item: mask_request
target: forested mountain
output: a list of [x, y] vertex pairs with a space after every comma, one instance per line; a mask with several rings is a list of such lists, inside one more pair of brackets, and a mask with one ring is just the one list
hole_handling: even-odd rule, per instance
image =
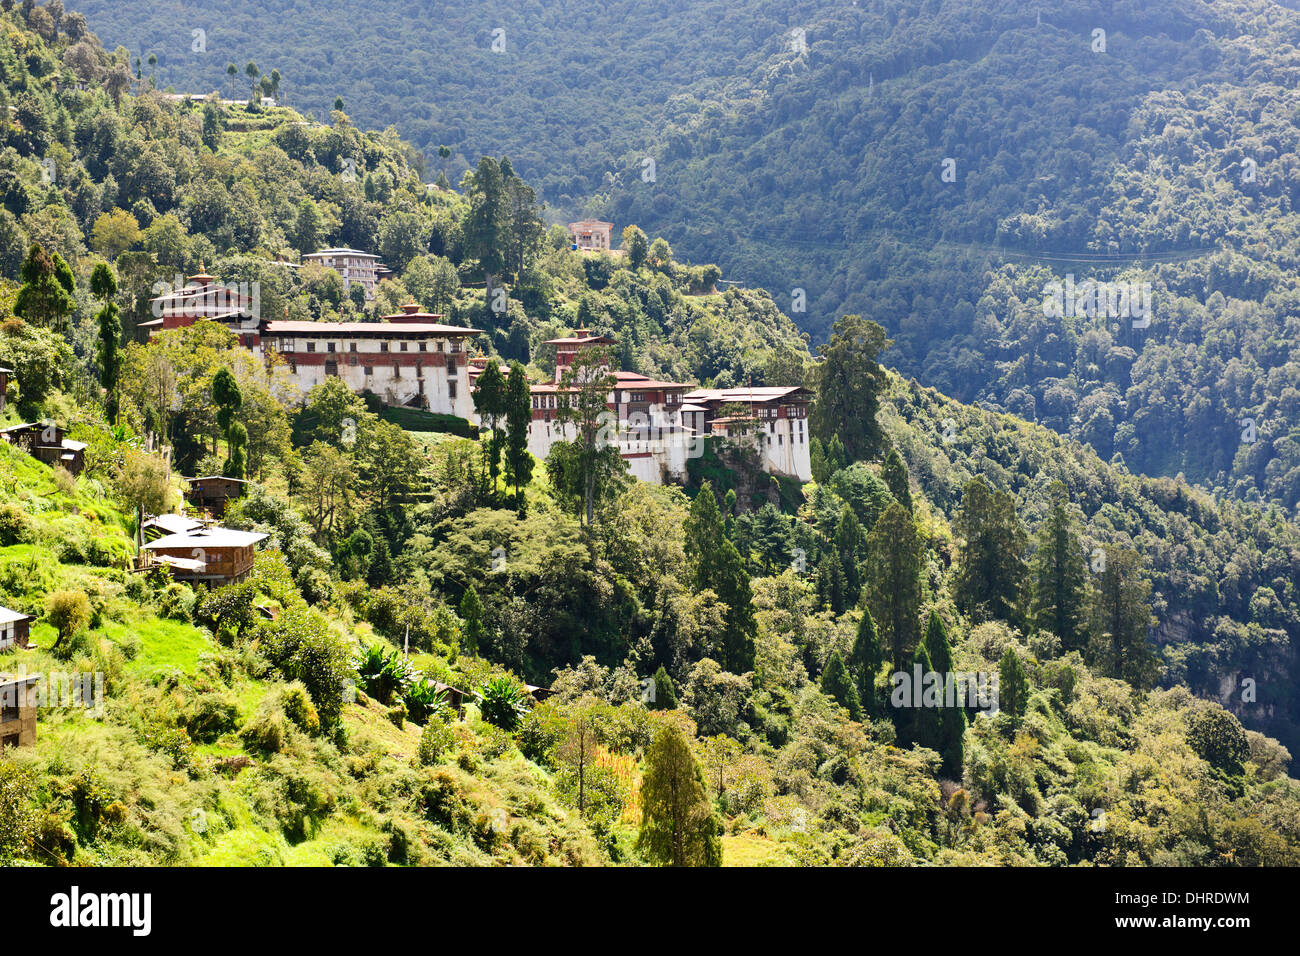
[[[1300, 783], [1288, 776], [1297, 741], [1300, 532], [1282, 507], [1214, 497], [1178, 478], [1144, 476], [1038, 424], [954, 399], [891, 369], [886, 330], [858, 314], [839, 316], [817, 358], [772, 297], [760, 289], [717, 290], [719, 267], [681, 262], [664, 237], [630, 228], [625, 257], [573, 253], [510, 158], [477, 157], [455, 188], [426, 188], [415, 149], [393, 132], [365, 132], [341, 109], [319, 124], [286, 107], [168, 99], [54, 3], [0, 12], [0, 269], [0, 366], [15, 370], [2, 423], [51, 422], [87, 447], [78, 477], [0, 442], [0, 605], [32, 615], [35, 649], [0, 651], [0, 670], [103, 675], [103, 708], [43, 707], [35, 745], [0, 754], [0, 860], [57, 864], [384, 864], [1293, 865], [1300, 861]], [[550, 377], [555, 359], [543, 342], [581, 325], [613, 336], [623, 368], [717, 383], [809, 383], [813, 482], [767, 480], [728, 439], [712, 439], [682, 488], [634, 482], [608, 450], [575, 439], [539, 462], [527, 453], [528, 378]], [[487, 427], [385, 407], [332, 378], [302, 395], [286, 384], [282, 359], [259, 360], [214, 322], [142, 336], [154, 284], [203, 267], [227, 280], [257, 283], [262, 315], [367, 322], [411, 299], [486, 332], [470, 344], [502, 373], [506, 422]], [[222, 520], [268, 537], [248, 578], [209, 586], [129, 569], [142, 516], [175, 508], [183, 474], [215, 472], [252, 482]], [[377, 250], [395, 271], [369, 303], [334, 272], [302, 264], [302, 253], [333, 242]], [[998, 699], [901, 697], [900, 674], [996, 676]], [[1226, 351], [1230, 334], [1188, 308], [1185, 325]], [[487, 285], [508, 292], [505, 310], [490, 309]]]
[[[818, 340], [837, 314], [857, 311], [882, 323], [895, 341], [888, 363], [947, 393], [1039, 421], [1147, 474], [1177, 475], [1240, 496], [1300, 505], [1300, 444], [1294, 437], [1296, 274], [1294, 88], [1300, 17], [1273, 2], [919, 2], [459, 4], [424, 15], [399, 3], [336, 4], [326, 9], [215, 0], [141, 10], [87, 0], [93, 24], [141, 57], [158, 54], [157, 80], [180, 89], [227, 89], [226, 61], [280, 67], [292, 102], [323, 112], [338, 94], [363, 123], [397, 126], [438, 168], [437, 146], [448, 145], [452, 177], [482, 152], [505, 152], [557, 213], [594, 213], [664, 235], [688, 259], [718, 261], [726, 278], [761, 286]], [[1121, 278], [1153, 283], [1150, 326], [1042, 314], [1043, 287], [1069, 273], [1081, 281]], [[208, 54], [191, 54], [190, 30], [207, 29]], [[496, 28], [504, 29], [505, 52], [491, 50]]]

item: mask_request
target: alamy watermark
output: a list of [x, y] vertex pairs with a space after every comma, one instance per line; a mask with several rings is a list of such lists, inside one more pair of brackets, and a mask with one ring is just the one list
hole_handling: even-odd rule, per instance
[[999, 711], [998, 674], [987, 672], [953, 672], [923, 671], [921, 663], [915, 663], [911, 672], [897, 671], [891, 677], [893, 688], [890, 699], [891, 706], [898, 708], [918, 708], [959, 707], [977, 709], [990, 715]]
[[1074, 274], [1067, 274], [1064, 282], [1052, 281], [1043, 287], [1043, 312], [1046, 317], [1055, 318], [1080, 316], [1090, 318], [1131, 319], [1133, 329], [1149, 328], [1152, 311], [1152, 286], [1150, 282], [1125, 282], [1086, 280], [1076, 284]]

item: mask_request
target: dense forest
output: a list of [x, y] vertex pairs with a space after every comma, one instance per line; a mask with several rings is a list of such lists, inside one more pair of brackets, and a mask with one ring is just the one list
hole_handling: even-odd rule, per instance
[[[511, 159], [498, 150], [476, 158], [456, 184], [426, 188], [416, 149], [392, 132], [364, 132], [339, 108], [321, 124], [285, 106], [165, 99], [125, 51], [107, 52], [78, 15], [51, 4], [0, 4], [3, 205], [0, 215], [0, 365], [16, 371], [3, 423], [53, 421], [87, 447], [79, 477], [0, 442], [0, 604], [33, 615], [35, 650], [0, 653], [0, 669], [102, 675], [103, 708], [44, 707], [36, 745], [0, 754], [0, 860], [60, 864], [1150, 865], [1293, 865], [1300, 861], [1300, 784], [1289, 776], [1298, 739], [1300, 533], [1280, 506], [1212, 496], [1179, 478], [1145, 477], [1077, 441], [993, 407], [964, 404], [885, 366], [894, 354], [885, 327], [855, 312], [837, 317], [817, 354], [766, 291], [719, 287], [720, 268], [680, 261], [665, 237], [628, 226], [623, 257], [575, 254]], [[556, 360], [542, 342], [581, 325], [612, 336], [621, 367], [718, 384], [807, 382], [814, 392], [811, 483], [769, 480], [727, 439], [711, 439], [683, 488], [634, 482], [610, 450], [575, 437], [538, 462], [527, 453], [527, 380], [550, 377]], [[410, 299], [484, 332], [472, 346], [490, 361], [475, 401], [500, 403], [486, 427], [385, 406], [332, 380], [296, 395], [276, 358], [262, 363], [211, 321], [144, 337], [153, 285], [203, 266], [228, 281], [257, 282], [262, 314], [325, 321], [375, 319]], [[253, 482], [224, 521], [269, 536], [249, 578], [217, 588], [127, 570], [143, 517], [177, 507], [184, 475], [213, 471]], [[370, 303], [300, 256], [329, 242], [379, 250], [395, 272]], [[929, 677], [957, 674], [997, 691], [970, 695]], [[579, 390], [603, 406], [606, 385], [595, 375]]]
[[[289, 97], [323, 116], [337, 95], [367, 124], [394, 125], [422, 151], [426, 172], [465, 170], [481, 153], [506, 151], [545, 201], [563, 214], [591, 213], [661, 234], [687, 259], [718, 261], [724, 278], [763, 287], [819, 342], [842, 312], [859, 312], [884, 325], [894, 342], [888, 364], [948, 394], [1043, 423], [1144, 474], [1186, 477], [1210, 489], [1294, 508], [1300, 503], [1300, 445], [1293, 434], [1296, 306], [1294, 85], [1300, 17], [1271, 1], [1135, 3], [1014, 2], [702, 3], [638, 4], [461, 5], [424, 19], [396, 3], [338, 4], [323, 10], [239, 2], [151, 5], [147, 13], [87, 0], [90, 21], [138, 58], [159, 57], [149, 75], [179, 90], [245, 92], [222, 71], [252, 59], [292, 74]], [[1105, 316], [1044, 315], [1043, 289], [1068, 274], [1082, 280], [1151, 282], [1151, 321], [1140, 328]], [[193, 28], [207, 28], [210, 54], [190, 53]], [[504, 29], [505, 49], [493, 53], [495, 29]]]

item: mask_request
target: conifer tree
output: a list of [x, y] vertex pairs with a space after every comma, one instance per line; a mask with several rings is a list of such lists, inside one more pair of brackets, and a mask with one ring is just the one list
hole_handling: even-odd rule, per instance
[[1014, 716], [1023, 716], [1028, 701], [1029, 691], [1028, 679], [1018, 655], [1013, 648], [1007, 648], [1004, 652], [999, 664], [998, 710]]
[[[939, 714], [938, 741], [938, 750], [943, 760], [942, 772], [948, 777], [961, 778], [966, 717], [963, 704], [964, 694], [959, 700], [957, 692], [964, 689], [955, 686], [951, 646], [944, 623], [936, 610], [931, 609], [924, 643], [934, 671], [942, 676], [945, 693]], [[947, 692], [950, 685], [954, 686], [952, 705], [950, 707]]]
[[860, 564], [865, 552], [865, 536], [862, 526], [852, 508], [846, 504], [843, 509], [834, 539], [834, 543], [843, 575], [845, 600], [843, 604], [850, 605], [857, 603], [862, 585], [860, 570]]
[[689, 514], [684, 524], [687, 561], [692, 583], [697, 592], [710, 588], [727, 607], [725, 625], [716, 657], [725, 669], [734, 673], [741, 673], [752, 668], [754, 657], [754, 641], [756, 629], [750, 580], [739, 551], [725, 536], [721, 515], [710, 483], [706, 480], [692, 503]]
[[465, 591], [459, 604], [458, 613], [463, 622], [461, 630], [464, 653], [472, 655], [480, 653], [484, 645], [485, 629], [483, 622], [483, 607], [475, 589], [471, 584]]
[[1037, 550], [1032, 563], [1032, 584], [1031, 623], [1035, 629], [1049, 631], [1060, 639], [1063, 651], [1085, 651], [1087, 642], [1086, 601], [1086, 570], [1079, 537], [1074, 531], [1068, 509], [1068, 493], [1063, 483], [1055, 482], [1050, 490], [1051, 507], [1039, 533]]
[[910, 512], [914, 510], [910, 489], [910, 481], [907, 468], [896, 447], [892, 444], [883, 464], [882, 475], [884, 481], [894, 498]]
[[954, 531], [959, 538], [958, 565], [954, 585], [954, 597], [959, 607], [975, 621], [1000, 620], [1018, 624], [1020, 590], [1027, 572], [1023, 557], [1027, 542], [1026, 535], [1015, 510], [1015, 501], [1008, 493], [994, 490], [981, 475], [965, 485], [961, 506], [953, 523]]
[[927, 675], [936, 672], [924, 643], [919, 643], [914, 652], [908, 674], [910, 680], [919, 664], [922, 684], [913, 691], [918, 695], [912, 701], [912, 706], [895, 718], [895, 725], [901, 737], [918, 746], [940, 751], [942, 746], [941, 735], [941, 708], [932, 700], [928, 700], [924, 690], [930, 681]]
[[651, 709], [663, 710], [668, 709], [675, 709], [679, 707], [674, 682], [663, 666], [660, 665], [653, 676], [654, 690], [654, 698], [651, 705]]
[[13, 314], [34, 325], [61, 331], [75, 307], [73, 274], [67, 264], [56, 251], [51, 257], [38, 243], [33, 242], [19, 271], [22, 282], [13, 306]]
[[1159, 663], [1146, 634], [1152, 620], [1150, 606], [1151, 586], [1142, 573], [1141, 559], [1133, 550], [1107, 551], [1105, 567], [1094, 591], [1091, 611], [1093, 660], [1106, 676], [1123, 680], [1141, 689], [1152, 687], [1159, 676]]
[[113, 298], [117, 290], [117, 283], [111, 267], [105, 263], [98, 263], [93, 271], [91, 279], [91, 290], [93, 295], [105, 303], [97, 315], [98, 333], [96, 345], [97, 361], [100, 371], [101, 383], [106, 391], [106, 415], [110, 423], [115, 423], [118, 416], [118, 385], [122, 364], [121, 340], [122, 326], [119, 310]]
[[833, 699], [848, 710], [851, 719], [857, 721], [862, 719], [862, 710], [858, 692], [838, 651], [834, 651], [828, 660], [821, 678], [821, 689], [824, 694]]
[[859, 623], [850, 658], [850, 671], [855, 680], [858, 692], [859, 700], [866, 714], [873, 715], [880, 713], [875, 687], [875, 678], [885, 658], [874, 621], [869, 608], [864, 610], [863, 617]]
[[813, 405], [810, 420], [810, 430], [824, 441], [841, 441], [846, 455], [839, 466], [851, 461], [872, 460], [878, 452], [882, 435], [876, 417], [885, 375], [876, 358], [890, 343], [882, 326], [859, 315], [845, 315], [836, 320], [829, 342], [821, 347], [822, 361], [818, 367], [817, 400]]
[[529, 427], [531, 420], [531, 393], [524, 368], [517, 360], [510, 363], [510, 370], [505, 389], [505, 415], [507, 426], [506, 451], [506, 473], [515, 490], [516, 509], [521, 518], [524, 514], [526, 501], [523, 490], [531, 480], [535, 461], [527, 448]]
[[868, 552], [867, 571], [869, 606], [896, 671], [905, 669], [920, 638], [918, 620], [921, 592], [920, 578], [922, 549], [913, 518], [900, 503], [893, 502], [886, 510], [868, 536], [867, 548]]
[[488, 442], [483, 454], [494, 497], [500, 466], [503, 441], [500, 426], [508, 411], [507, 383], [496, 360], [489, 360], [478, 377], [473, 395], [473, 401], [480, 420], [488, 427]]
[[720, 866], [723, 859], [718, 832], [719, 825], [706, 788], [702, 769], [682, 731], [674, 723], [663, 723], [645, 754], [645, 768], [640, 794], [642, 817], [636, 848], [654, 863], [675, 866]]

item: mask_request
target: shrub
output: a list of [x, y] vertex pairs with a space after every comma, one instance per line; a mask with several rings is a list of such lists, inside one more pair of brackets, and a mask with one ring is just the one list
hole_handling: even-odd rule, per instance
[[280, 694], [282, 707], [286, 717], [307, 734], [314, 736], [320, 732], [320, 722], [317, 710], [305, 686], [298, 682], [292, 682], [283, 688]]
[[238, 710], [234, 698], [228, 694], [219, 692], [210, 692], [197, 695], [185, 718], [185, 726], [194, 740], [203, 741], [212, 741], [236, 727], [238, 718]]
[[265, 753], [277, 753], [284, 749], [290, 736], [290, 725], [277, 694], [268, 694], [259, 704], [257, 712], [245, 725], [239, 735], [247, 748]]
[[455, 737], [447, 721], [439, 717], [432, 717], [424, 726], [417, 753], [418, 760], [421, 765], [428, 766], [438, 763], [441, 758], [455, 744]]
[[31, 543], [35, 537], [35, 527], [27, 512], [14, 502], [7, 502], [0, 505], [0, 546], [7, 546], [25, 543]]
[[91, 609], [89, 598], [82, 590], [65, 590], [51, 593], [46, 601], [47, 620], [58, 632], [56, 646], [60, 644], [68, 637], [86, 627], [90, 621]]
[[528, 711], [526, 691], [512, 678], [505, 676], [498, 676], [487, 680], [481, 687], [479, 692], [481, 712], [484, 720], [508, 732], [514, 732]]

